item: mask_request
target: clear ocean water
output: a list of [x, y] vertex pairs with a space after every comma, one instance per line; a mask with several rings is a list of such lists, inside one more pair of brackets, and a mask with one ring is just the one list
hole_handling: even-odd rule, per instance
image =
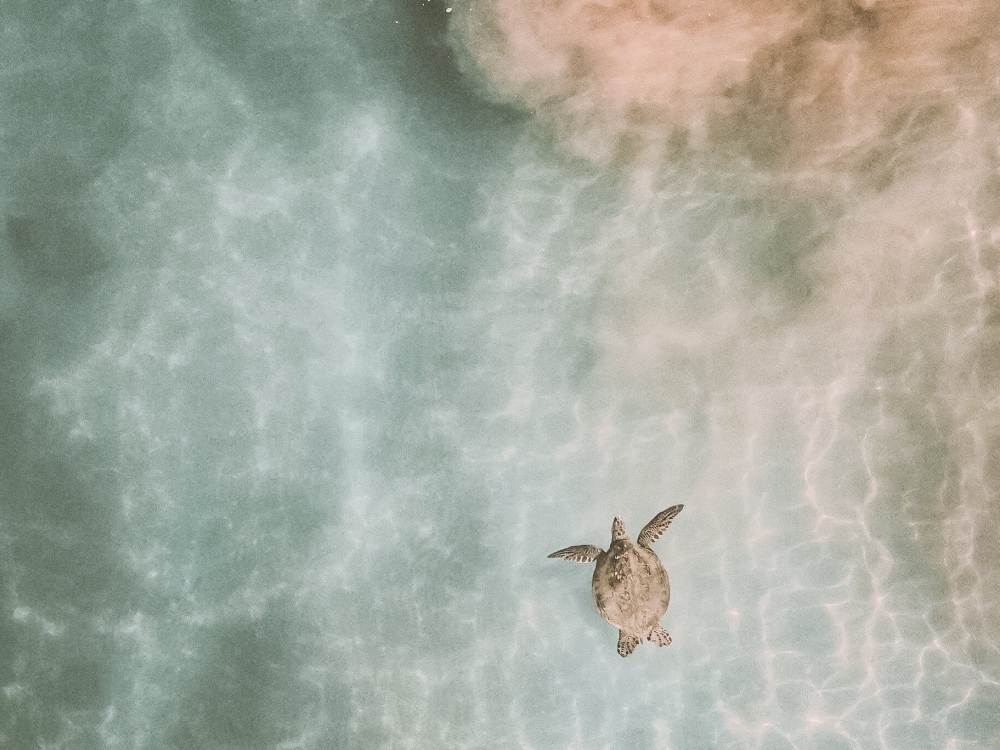
[[[504, 748], [711, 750], [991, 750], [1000, 744], [1000, 8], [993, 0], [476, 0], [452, 6], [442, 0], [13, 0], [0, 9], [0, 748], [14, 750], [258, 750]], [[545, 558], [571, 543], [607, 546], [615, 514], [635, 533], [657, 512], [678, 502], [686, 507], [654, 547], [671, 575], [670, 648], [643, 644], [626, 660], [590, 598], [591, 567]]]

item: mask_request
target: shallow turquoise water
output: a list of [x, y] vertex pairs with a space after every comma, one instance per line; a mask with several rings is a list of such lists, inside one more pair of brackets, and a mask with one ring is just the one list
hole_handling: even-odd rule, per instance
[[[996, 10], [988, 3], [669, 3], [361, 2], [13, 2], [0, 9], [0, 148], [4, 229], [0, 243], [0, 748], [345, 748], [978, 749], [1000, 746], [1000, 514], [995, 488], [1000, 477], [1000, 288]], [[608, 544], [612, 518], [620, 513], [634, 535], [660, 509], [686, 504], [655, 548], [671, 574], [670, 648], [643, 644], [625, 661], [589, 596], [590, 567], [545, 558], [568, 544]]]

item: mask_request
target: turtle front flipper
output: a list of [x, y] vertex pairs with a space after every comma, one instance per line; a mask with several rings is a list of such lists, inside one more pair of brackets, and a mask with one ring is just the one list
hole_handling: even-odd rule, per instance
[[637, 538], [637, 544], [648, 549], [652, 543], [658, 539], [669, 526], [675, 516], [682, 510], [684, 506], [679, 504], [671, 507], [656, 515], [642, 530]]
[[662, 626], [658, 626], [649, 634], [648, 639], [649, 641], [659, 646], [669, 646], [672, 642], [671, 636], [665, 630]]
[[591, 545], [578, 545], [562, 549], [547, 556], [549, 558], [562, 558], [572, 562], [588, 563], [596, 560], [604, 552], [601, 548]]
[[630, 655], [638, 645], [640, 640], [637, 636], [625, 633], [626, 632], [620, 630], [619, 640], [618, 641], [617, 650], [620, 656], [624, 658]]

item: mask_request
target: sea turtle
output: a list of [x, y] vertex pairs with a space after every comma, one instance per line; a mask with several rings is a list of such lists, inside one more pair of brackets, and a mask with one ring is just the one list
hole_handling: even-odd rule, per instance
[[641, 531], [635, 544], [629, 539], [622, 517], [615, 517], [612, 528], [612, 540], [607, 552], [593, 545], [572, 546], [550, 554], [548, 558], [561, 558], [574, 562], [597, 562], [592, 581], [592, 592], [598, 610], [602, 617], [619, 629], [618, 653], [626, 658], [642, 640], [646, 639], [661, 646], [671, 645], [671, 637], [658, 622], [668, 608], [670, 589], [668, 576], [659, 559], [650, 546], [668, 527], [675, 516], [683, 509], [684, 505], [675, 505], [656, 515]]

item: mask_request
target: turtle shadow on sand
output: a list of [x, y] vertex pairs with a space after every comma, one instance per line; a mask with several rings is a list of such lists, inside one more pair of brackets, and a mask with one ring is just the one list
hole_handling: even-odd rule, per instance
[[671, 638], [659, 622], [669, 605], [670, 589], [668, 576], [662, 564], [650, 545], [660, 537], [684, 506], [675, 505], [657, 514], [642, 530], [634, 544], [629, 537], [623, 520], [616, 515], [612, 528], [612, 540], [607, 552], [594, 545], [576, 545], [559, 550], [547, 556], [582, 563], [596, 562], [592, 583], [592, 593], [599, 612], [604, 619], [619, 629], [618, 652], [622, 657], [627, 657], [643, 639], [661, 646], [671, 645]]

